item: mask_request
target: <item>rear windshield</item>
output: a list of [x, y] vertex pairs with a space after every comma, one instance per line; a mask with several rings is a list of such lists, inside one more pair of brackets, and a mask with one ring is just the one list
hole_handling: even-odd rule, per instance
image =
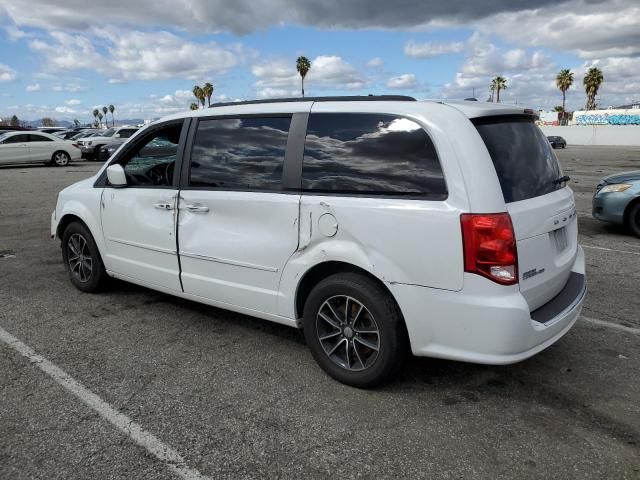
[[493, 161], [506, 203], [521, 201], [550, 193], [562, 187], [556, 180], [562, 176], [557, 159], [549, 142], [542, 132], [530, 118], [513, 116], [479, 118], [473, 121], [488, 150]]

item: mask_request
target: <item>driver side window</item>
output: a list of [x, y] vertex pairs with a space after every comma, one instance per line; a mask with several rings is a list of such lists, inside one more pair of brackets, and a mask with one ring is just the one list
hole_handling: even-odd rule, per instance
[[183, 123], [172, 125], [154, 131], [143, 137], [134, 147], [116, 162], [123, 166], [127, 179], [128, 185], [135, 187], [142, 187], [173, 186], [173, 181], [179, 141]]

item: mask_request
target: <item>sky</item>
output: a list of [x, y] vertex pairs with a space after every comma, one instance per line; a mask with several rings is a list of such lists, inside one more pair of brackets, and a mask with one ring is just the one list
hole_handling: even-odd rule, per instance
[[575, 73], [574, 85], [567, 94], [567, 110], [581, 109], [586, 101], [581, 79], [591, 65], [602, 69], [605, 80], [598, 99], [601, 106], [617, 105], [640, 100], [640, 3], [636, 0], [500, 0], [476, 1], [452, 0], [262, 0], [153, 0], [0, 0], [0, 119], [16, 114], [22, 120], [35, 120], [46, 116], [61, 120], [92, 121], [92, 109], [114, 103], [117, 118], [150, 119], [188, 109], [193, 99], [192, 86], [209, 81], [215, 86], [213, 101], [299, 96], [301, 83], [295, 68], [296, 57], [304, 54], [313, 64], [305, 82], [306, 95], [406, 94], [421, 99], [458, 99], [473, 96], [486, 101], [490, 79], [499, 74], [507, 79], [507, 90], [501, 93], [501, 101], [549, 110], [562, 101], [554, 82], [556, 73], [564, 67]]

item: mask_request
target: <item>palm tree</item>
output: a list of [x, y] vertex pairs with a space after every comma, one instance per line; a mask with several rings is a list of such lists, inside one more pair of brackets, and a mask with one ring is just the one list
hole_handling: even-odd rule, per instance
[[102, 110], [104, 114], [105, 122], [105, 126], [108, 127], [108, 121], [107, 117], [108, 107], [103, 105]]
[[568, 69], [563, 69], [556, 75], [556, 86], [561, 90], [562, 94], [562, 100], [563, 124], [564, 122], [565, 103], [566, 97], [566, 92], [571, 86], [573, 82], [573, 73]]
[[604, 79], [602, 71], [596, 67], [591, 67], [588, 71], [583, 80], [583, 83], [587, 97], [587, 102], [585, 108], [587, 110], [592, 110], [596, 108], [595, 98], [602, 83], [603, 83]]
[[199, 103], [202, 103], [203, 108], [204, 107], [205, 99], [204, 92], [201, 86], [195, 85], [192, 91], [194, 96], [195, 96]]
[[307, 58], [303, 56], [299, 56], [297, 59], [296, 64], [297, 71], [301, 78], [301, 89], [302, 97], [304, 97], [304, 80], [309, 71], [311, 67], [311, 62]]
[[213, 94], [215, 87], [211, 84], [212, 83], [206, 82], [202, 88], [203, 93], [207, 100], [207, 106], [210, 107], [211, 105], [211, 98]]
[[114, 116], [115, 106], [111, 104], [108, 107], [108, 109], [112, 116], [112, 127], [115, 127], [115, 121]]
[[98, 112], [98, 117], [100, 128], [102, 128], [102, 124], [103, 114], [102, 112]]
[[198, 103], [194, 102], [192, 102], [190, 106], [190, 110], [198, 110], [199, 108], [199, 107]]
[[496, 88], [496, 81], [497, 80], [493, 79], [490, 85], [490, 95], [489, 100], [490, 102], [494, 102], [494, 96]]
[[96, 109], [94, 109], [92, 113], [93, 113], [94, 119], [94, 124], [98, 125], [98, 115], [99, 111], [96, 107]]
[[492, 86], [496, 91], [496, 102], [500, 103], [500, 92], [501, 90], [505, 90], [507, 87], [507, 81], [504, 77], [500, 76], [496, 76], [492, 81]]

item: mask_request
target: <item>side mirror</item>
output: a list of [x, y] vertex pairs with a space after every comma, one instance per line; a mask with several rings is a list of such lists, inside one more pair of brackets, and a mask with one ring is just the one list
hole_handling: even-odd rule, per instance
[[110, 185], [117, 188], [120, 187], [127, 187], [127, 181], [125, 172], [122, 166], [118, 164], [112, 164], [107, 167], [107, 178]]

